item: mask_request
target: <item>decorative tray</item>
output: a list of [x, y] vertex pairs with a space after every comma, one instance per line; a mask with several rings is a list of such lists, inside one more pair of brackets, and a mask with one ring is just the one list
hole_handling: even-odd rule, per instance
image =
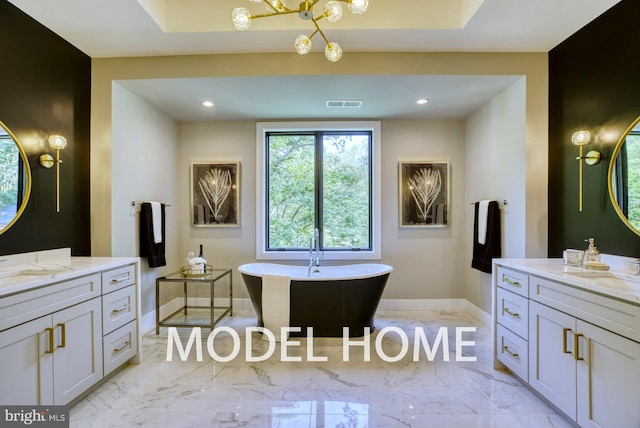
[[193, 272], [193, 266], [189, 265], [190, 266], [182, 266], [180, 269], [180, 275], [186, 278], [199, 278], [204, 277], [212, 273], [213, 267], [210, 265], [205, 265], [204, 271], [198, 272]]
[[604, 271], [609, 270], [610, 267], [604, 263], [592, 264], [588, 262], [583, 266], [588, 270], [595, 270]]

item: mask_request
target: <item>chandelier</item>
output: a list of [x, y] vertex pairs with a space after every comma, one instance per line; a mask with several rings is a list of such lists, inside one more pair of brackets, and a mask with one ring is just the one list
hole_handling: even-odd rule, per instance
[[327, 2], [324, 6], [323, 12], [316, 17], [313, 9], [320, 0], [305, 0], [300, 3], [298, 9], [291, 9], [287, 7], [284, 0], [250, 0], [251, 3], [264, 3], [268, 11], [267, 13], [258, 14], [252, 15], [250, 11], [246, 8], [242, 7], [235, 8], [232, 13], [232, 18], [235, 28], [239, 30], [245, 30], [250, 27], [253, 19], [297, 13], [301, 19], [311, 21], [316, 28], [309, 36], [305, 35], [298, 36], [294, 44], [296, 50], [299, 54], [303, 55], [311, 51], [312, 45], [311, 39], [318, 33], [326, 43], [325, 51], [325, 55], [329, 61], [336, 62], [342, 57], [342, 50], [338, 43], [329, 41], [318, 25], [318, 21], [325, 18], [330, 22], [336, 22], [342, 17], [343, 9], [341, 3], [347, 3], [350, 11], [354, 14], [362, 14], [366, 12], [368, 7], [368, 0], [332, 0]]

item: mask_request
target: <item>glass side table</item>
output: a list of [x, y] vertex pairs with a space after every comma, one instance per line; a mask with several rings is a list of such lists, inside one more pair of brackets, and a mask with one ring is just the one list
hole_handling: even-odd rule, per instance
[[[232, 269], [220, 268], [214, 268], [211, 272], [201, 276], [194, 277], [182, 275], [179, 271], [170, 274], [156, 279], [156, 334], [159, 334], [160, 327], [209, 327], [212, 331], [216, 323], [226, 315], [233, 316]], [[177, 284], [183, 283], [183, 306], [179, 309], [167, 316], [160, 318], [160, 306], [161, 301], [160, 297], [161, 285]], [[200, 306], [188, 305], [187, 284], [209, 284], [210, 288], [209, 298], [210, 304], [207, 306]], [[229, 302], [228, 306], [215, 306], [214, 302], [215, 298], [214, 294], [216, 282], [228, 276], [229, 292]], [[188, 319], [187, 317], [189, 309], [206, 309], [209, 315], [206, 320]]]

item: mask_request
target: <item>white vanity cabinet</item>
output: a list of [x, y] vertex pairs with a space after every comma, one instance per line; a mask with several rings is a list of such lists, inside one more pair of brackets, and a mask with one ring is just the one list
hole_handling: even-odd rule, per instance
[[[510, 262], [508, 268], [500, 265], [499, 260], [494, 268], [495, 302], [495, 358], [581, 427], [618, 428], [640, 428], [640, 406], [638, 400], [640, 396], [640, 304], [578, 286], [579, 282], [568, 279], [563, 283], [558, 276], [544, 277], [546, 271], [533, 269], [525, 264], [523, 271], [512, 270], [515, 262]], [[525, 338], [516, 335], [503, 324], [510, 324], [502, 318], [500, 312], [505, 298], [500, 273], [505, 270], [526, 276], [528, 286], [528, 331]], [[522, 375], [524, 368], [505, 356], [504, 344], [510, 337], [504, 331], [522, 340], [520, 346], [528, 348], [527, 375]]]
[[51, 315], [53, 332], [53, 374], [54, 382], [53, 405], [65, 405], [103, 378], [102, 356], [102, 309], [99, 297], [57, 312]]
[[574, 356], [573, 339], [578, 337], [575, 333], [575, 318], [544, 305], [531, 300], [530, 305], [530, 348], [529, 383], [532, 387], [573, 420], [576, 420], [576, 410], [577, 382], [576, 363]]
[[17, 311], [21, 309], [31, 313], [39, 314], [36, 303], [57, 297], [61, 294], [77, 291], [78, 284], [94, 291], [85, 295], [96, 295], [92, 299], [70, 306], [21, 325], [0, 332], [0, 386], [0, 402], [4, 404], [66, 404], [103, 377], [102, 358], [102, 308], [100, 294], [100, 275], [94, 275], [24, 293], [28, 296], [15, 295], [7, 298], [19, 302], [0, 309], [2, 318], [10, 313], [21, 315]]
[[510, 369], [516, 375], [526, 382], [528, 378], [528, 322], [529, 318], [528, 283], [528, 276], [520, 272], [502, 267], [497, 267], [495, 281], [496, 287], [496, 351], [497, 359]]
[[0, 373], [0, 401], [3, 405], [46, 404], [53, 404], [53, 354], [48, 340], [53, 334], [51, 317], [47, 316], [26, 323], [4, 331], [0, 332], [0, 359], [2, 366]]
[[102, 274], [103, 291], [102, 304], [102, 331], [104, 336], [103, 343], [103, 359], [104, 375], [106, 376], [132, 357], [136, 355], [137, 349], [136, 298], [136, 272], [135, 265], [128, 265]]
[[[138, 354], [136, 289], [137, 263], [130, 260], [125, 266], [82, 276], [82, 268], [77, 271], [79, 277], [62, 281], [54, 279], [50, 284], [43, 284], [17, 292], [0, 296], [0, 405], [67, 405], [99, 382], [109, 373]], [[123, 357], [106, 361], [103, 347], [111, 342], [111, 335], [125, 329], [129, 340], [120, 352]], [[130, 280], [115, 292], [105, 286], [105, 275], [123, 270], [129, 272]], [[118, 305], [125, 300], [130, 306], [120, 305], [114, 316], [120, 319], [113, 324], [105, 321], [105, 302], [113, 302]], [[113, 265], [102, 258], [102, 264]], [[105, 289], [111, 292], [104, 294]]]

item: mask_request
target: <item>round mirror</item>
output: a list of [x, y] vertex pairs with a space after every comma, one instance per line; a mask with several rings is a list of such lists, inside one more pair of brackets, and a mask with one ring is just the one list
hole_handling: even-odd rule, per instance
[[30, 193], [31, 185], [31, 176], [29, 166], [25, 152], [16, 138], [8, 128], [0, 121], [0, 234], [6, 231], [20, 216], [26, 207]]
[[612, 155], [609, 167], [608, 180], [610, 198], [617, 213], [626, 225], [637, 234], [640, 235], [640, 116], [631, 125], [625, 132], [617, 144]]

